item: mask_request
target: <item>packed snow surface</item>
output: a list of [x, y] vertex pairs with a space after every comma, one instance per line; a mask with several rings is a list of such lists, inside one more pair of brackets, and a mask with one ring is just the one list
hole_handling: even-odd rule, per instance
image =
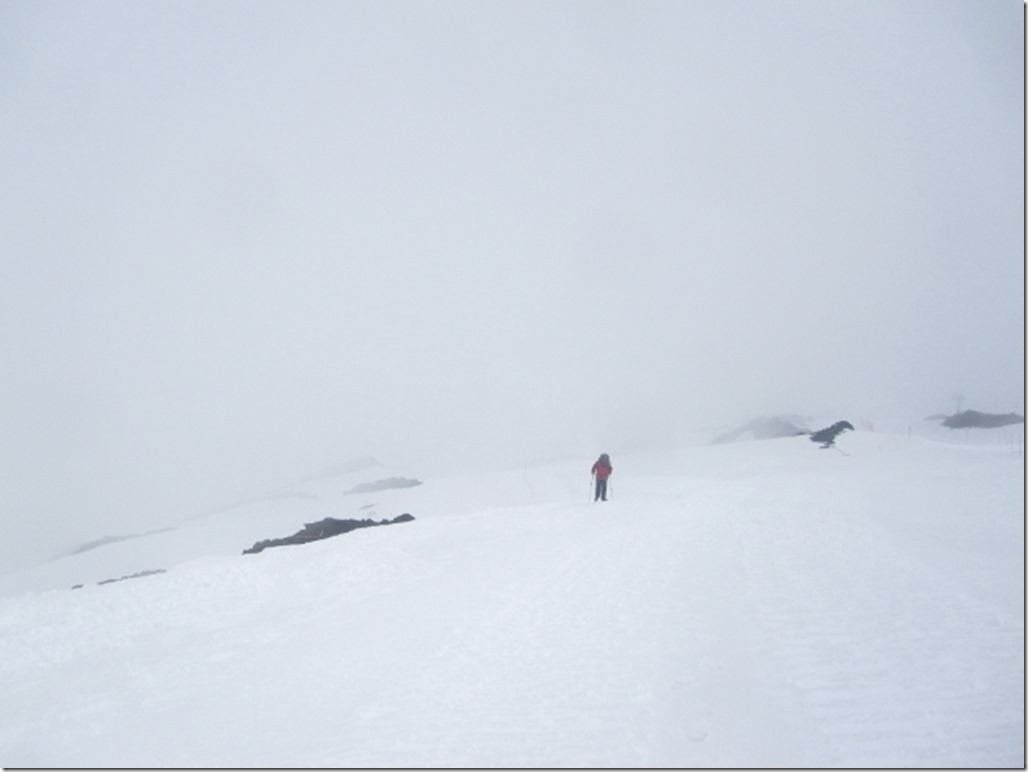
[[[591, 457], [463, 478], [423, 479], [422, 486], [343, 497], [367, 472], [312, 480], [269, 499], [0, 577], [0, 765], [59, 767], [776, 767], [1024, 767], [1024, 446], [855, 431], [824, 451], [804, 437], [689, 448], [662, 454], [613, 455], [612, 500], [593, 504], [588, 494]], [[390, 519], [406, 511], [415, 521], [362, 530], [317, 542], [242, 555], [256, 540], [287, 535], [324, 516]], [[167, 572], [98, 586], [97, 581], [161, 567]]]

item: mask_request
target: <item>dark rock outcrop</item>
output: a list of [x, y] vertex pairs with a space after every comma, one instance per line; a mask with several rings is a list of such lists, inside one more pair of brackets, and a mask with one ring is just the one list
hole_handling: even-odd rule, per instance
[[850, 422], [843, 420], [835, 423], [828, 427], [819, 430], [811, 434], [810, 439], [812, 441], [822, 443], [820, 448], [827, 448], [832, 447], [837, 436], [844, 431], [849, 430], [851, 431], [855, 429]]
[[377, 522], [367, 518], [361, 520], [328, 518], [312, 523], [305, 524], [304, 528], [290, 536], [274, 539], [263, 540], [256, 543], [250, 548], [243, 551], [243, 554], [256, 554], [267, 548], [286, 545], [302, 544], [331, 537], [362, 528], [413, 521], [414, 517], [408, 513], [404, 513], [391, 520], [384, 520]]
[[984, 413], [972, 410], [968, 410], [946, 417], [941, 424], [951, 429], [966, 428], [997, 428], [1013, 424], [1024, 423], [1024, 417], [1015, 413], [1003, 414], [994, 414]]
[[[158, 574], [165, 573], [167, 569], [153, 569], [151, 570], [145, 570], [117, 578], [110, 578], [97, 582], [98, 585], [103, 585], [125, 580], [130, 579], [143, 577]], [[83, 587], [83, 584], [76, 584], [70, 589], [79, 589]]]
[[158, 574], [165, 573], [167, 569], [153, 569], [151, 570], [145, 570], [128, 575], [120, 577], [116, 579], [112, 578], [101, 581], [97, 584], [102, 585], [120, 581]]

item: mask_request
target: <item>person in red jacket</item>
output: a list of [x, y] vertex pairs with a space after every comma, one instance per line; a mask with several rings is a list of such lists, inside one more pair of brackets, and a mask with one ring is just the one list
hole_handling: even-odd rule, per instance
[[595, 494], [594, 501], [600, 500], [607, 501], [607, 481], [613, 470], [608, 454], [602, 453], [592, 467], [592, 474], [595, 478]]

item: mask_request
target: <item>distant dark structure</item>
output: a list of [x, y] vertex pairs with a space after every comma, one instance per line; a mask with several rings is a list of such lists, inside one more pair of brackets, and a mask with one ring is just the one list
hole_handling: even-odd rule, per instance
[[1024, 417], [1016, 413], [1002, 414], [994, 414], [984, 413], [972, 410], [968, 410], [946, 417], [941, 424], [951, 429], [966, 428], [997, 428], [1013, 424], [1024, 423]]
[[370, 519], [355, 520], [347, 519], [326, 518], [318, 522], [305, 524], [304, 528], [290, 536], [274, 539], [263, 540], [256, 543], [250, 548], [243, 551], [243, 554], [256, 554], [267, 548], [286, 545], [302, 544], [343, 534], [357, 529], [375, 526], [386, 525], [413, 521], [414, 517], [408, 513], [404, 513], [391, 520], [384, 520], [377, 522]]
[[821, 443], [822, 449], [833, 447], [836, 437], [845, 430], [854, 430], [853, 425], [847, 421], [843, 420], [835, 423], [828, 427], [818, 430], [810, 435], [811, 442], [812, 441]]

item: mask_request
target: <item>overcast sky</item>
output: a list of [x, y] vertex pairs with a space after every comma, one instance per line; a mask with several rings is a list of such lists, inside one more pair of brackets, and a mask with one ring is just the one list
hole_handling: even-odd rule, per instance
[[370, 455], [408, 475], [581, 452], [585, 470], [597, 453], [667, 443], [695, 426], [735, 425], [758, 415], [822, 413], [852, 420], [886, 415], [918, 417], [962, 407], [1020, 413], [1024, 399], [1024, 10], [1020, 0], [811, 2], [681, 0], [673, 2], [6, 2], [0, 8], [0, 503], [8, 566], [53, 530], [70, 542], [162, 526], [356, 456]]

